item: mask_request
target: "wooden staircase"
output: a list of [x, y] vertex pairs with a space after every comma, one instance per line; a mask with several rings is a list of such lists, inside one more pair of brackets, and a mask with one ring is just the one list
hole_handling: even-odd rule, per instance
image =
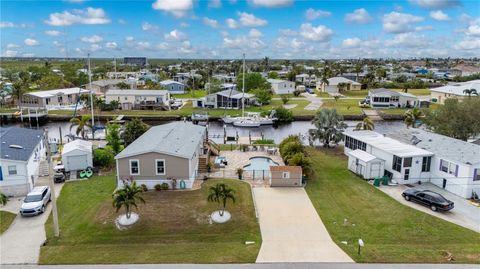
[[206, 173], [207, 171], [207, 167], [208, 157], [209, 159], [208, 155], [204, 155], [199, 157], [198, 169], [198, 173]]
[[207, 145], [207, 146], [209, 150], [212, 155], [217, 156], [220, 154], [220, 149], [219, 145], [214, 142], [210, 140], [209, 140], [206, 145]]

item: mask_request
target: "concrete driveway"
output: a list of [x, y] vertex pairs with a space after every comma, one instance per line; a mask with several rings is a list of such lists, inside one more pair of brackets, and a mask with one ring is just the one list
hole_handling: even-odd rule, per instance
[[[46, 237], [44, 225], [51, 211], [51, 203], [49, 203], [44, 214], [32, 217], [23, 217], [18, 215], [7, 231], [0, 236], [0, 264], [34, 264], [38, 263], [40, 250], [40, 246], [45, 242]], [[21, 199], [15, 198], [6, 205], [9, 207], [4, 209], [18, 214], [21, 204]], [[64, 184], [55, 184], [55, 191], [57, 198]], [[36, 185], [48, 185], [45, 179], [39, 179]]]
[[253, 189], [254, 197], [258, 213], [262, 237], [262, 244], [256, 263], [299, 262], [353, 262], [353, 260], [346, 254], [333, 242], [304, 189], [300, 188], [264, 188], [258, 187]]
[[439, 193], [448, 199], [454, 202], [454, 208], [447, 212], [434, 212], [428, 207], [418, 204], [418, 203], [406, 201], [401, 195], [403, 191], [409, 188], [409, 187], [403, 185], [391, 186], [382, 186], [378, 188], [401, 203], [426, 213], [475, 231], [480, 233], [480, 207], [476, 207], [469, 203], [467, 199], [462, 198], [442, 189], [437, 186], [430, 183], [422, 183], [421, 185], [415, 184], [415, 188], [421, 190], [430, 190]]

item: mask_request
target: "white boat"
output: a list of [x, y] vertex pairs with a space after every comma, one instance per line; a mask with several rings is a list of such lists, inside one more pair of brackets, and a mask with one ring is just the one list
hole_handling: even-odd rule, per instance
[[235, 121], [238, 120], [238, 117], [224, 116], [226, 117], [222, 117], [222, 121], [227, 124], [231, 124]]
[[237, 127], [260, 127], [260, 125], [261, 125], [259, 121], [248, 119], [243, 119], [241, 120], [237, 120], [233, 122], [233, 125]]

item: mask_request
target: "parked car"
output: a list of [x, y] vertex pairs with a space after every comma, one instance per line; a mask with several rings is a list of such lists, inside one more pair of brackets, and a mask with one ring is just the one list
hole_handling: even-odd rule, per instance
[[38, 186], [28, 193], [23, 202], [19, 213], [23, 216], [32, 216], [40, 214], [45, 212], [46, 205], [51, 201], [51, 189], [47, 186]]
[[438, 211], [436, 210], [446, 211], [450, 210], [454, 208], [454, 203], [441, 195], [435, 192], [427, 190], [418, 190], [413, 188], [405, 191], [402, 194], [405, 200], [410, 201], [414, 201], [424, 205], [429, 206], [432, 211]]
[[60, 172], [55, 172], [53, 178], [55, 183], [61, 183], [65, 181], [66, 177], [64, 173]]

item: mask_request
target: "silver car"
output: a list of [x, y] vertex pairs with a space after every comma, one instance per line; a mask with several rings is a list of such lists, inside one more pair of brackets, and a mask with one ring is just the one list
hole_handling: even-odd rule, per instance
[[51, 201], [51, 189], [47, 186], [38, 186], [28, 193], [23, 202], [19, 213], [23, 216], [32, 216], [40, 214], [45, 212], [46, 205]]

